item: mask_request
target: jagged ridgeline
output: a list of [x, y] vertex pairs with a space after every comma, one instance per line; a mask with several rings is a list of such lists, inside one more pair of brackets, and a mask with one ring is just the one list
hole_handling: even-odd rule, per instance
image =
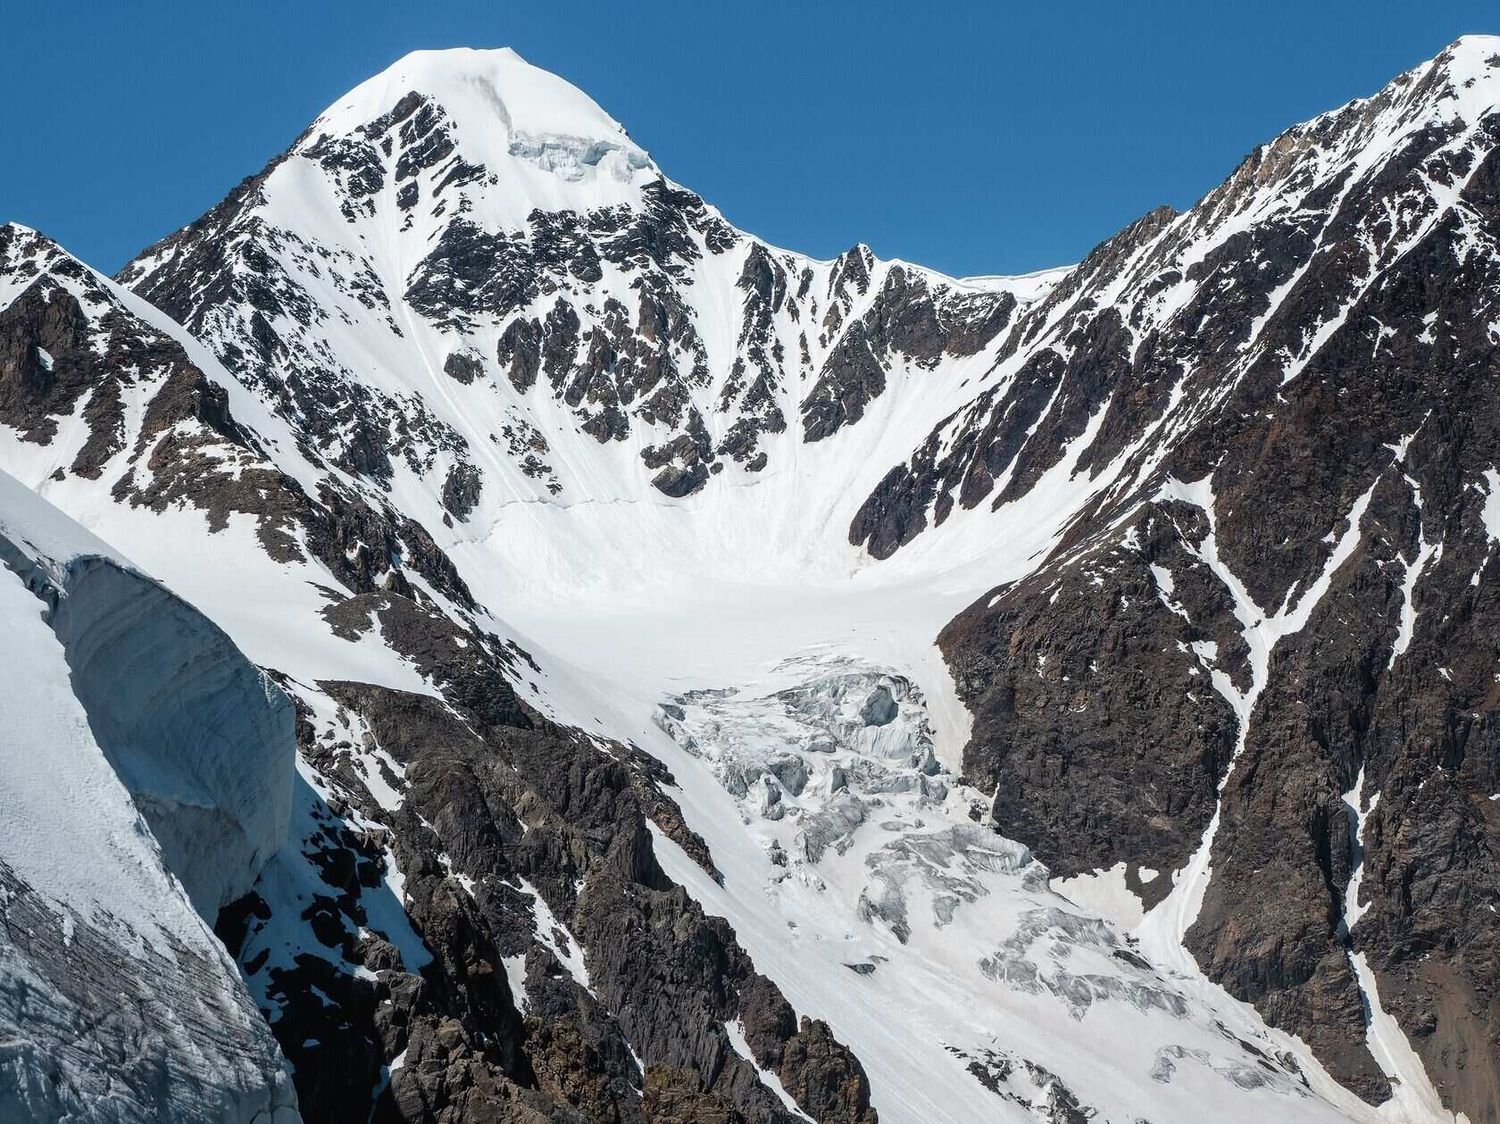
[[1469, 37], [1384, 88], [1265, 143], [1190, 211], [1149, 213], [1075, 265], [1025, 277], [955, 279], [857, 247], [826, 262], [764, 244], [674, 182], [586, 95], [506, 51], [420, 51], [355, 89], [216, 207], [106, 279], [30, 229], [0, 227], [0, 469], [0, 547], [11, 678], [38, 688], [0, 701], [0, 1029], [0, 1115], [19, 1120], [478, 1121], [1489, 1121], [1500, 1119], [1500, 241], [1500, 39]]

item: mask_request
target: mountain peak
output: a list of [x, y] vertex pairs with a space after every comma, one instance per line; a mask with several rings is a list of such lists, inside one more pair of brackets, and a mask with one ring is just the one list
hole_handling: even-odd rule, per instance
[[329, 136], [346, 136], [367, 130], [375, 122], [411, 111], [413, 94], [440, 109], [450, 123], [453, 141], [467, 161], [496, 171], [519, 157], [571, 180], [589, 178], [601, 166], [617, 179], [630, 180], [639, 169], [654, 169], [647, 154], [632, 142], [626, 130], [585, 93], [557, 75], [528, 63], [512, 48], [483, 49], [461, 48], [412, 51], [338, 100], [319, 116], [308, 132], [308, 144]]
[[1459, 116], [1469, 121], [1500, 108], [1500, 36], [1475, 34], [1461, 37], [1439, 54], [1433, 62], [1433, 69], [1446, 75], [1452, 96], [1459, 101]]
[[46, 274], [59, 274], [73, 279], [82, 290], [92, 291], [96, 288], [94, 271], [49, 237], [26, 225], [13, 221], [0, 224], [0, 305], [6, 302]]
[[1437, 58], [1459, 60], [1479, 59], [1492, 66], [1500, 66], [1500, 61], [1489, 63], [1490, 58], [1500, 57], [1500, 35], [1476, 33], [1460, 36], [1441, 53]]

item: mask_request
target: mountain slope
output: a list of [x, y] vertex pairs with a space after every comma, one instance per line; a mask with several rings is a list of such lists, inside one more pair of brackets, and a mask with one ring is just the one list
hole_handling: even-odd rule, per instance
[[[825, 1120], [873, 1121], [863, 1069], [820, 1019], [799, 1016], [753, 965], [724, 923], [707, 917], [662, 871], [653, 854], [648, 815], [708, 865], [703, 847], [661, 788], [671, 777], [638, 751], [550, 723], [519, 700], [506, 678], [540, 674], [526, 653], [500, 636], [449, 560], [417, 524], [306, 459], [293, 433], [180, 327], [34, 232], [0, 227], [0, 383], [6, 428], [0, 454], [31, 485], [155, 568], [267, 666], [295, 705], [299, 771], [291, 789], [289, 842], [218, 916], [218, 927], [293, 1068], [303, 1120], [341, 1120], [378, 1113], [442, 1119], [699, 1119], [704, 1112], [785, 1121], [797, 1105]], [[750, 1033], [756, 1061], [742, 1056], [726, 1026]]]
[[[1365, 1029], [1365, 1009], [1390, 1007], [1448, 1098], [1480, 1120], [1499, 1110], [1500, 1013], [1494, 1005], [1497, 822], [1488, 798], [1496, 787], [1493, 530], [1487, 518], [1500, 439], [1495, 400], [1500, 289], [1495, 188], [1500, 161], [1500, 53], [1494, 40], [1472, 39], [1371, 97], [1292, 130], [1252, 155], [1226, 183], [1185, 216], [1157, 215], [1103, 246], [1036, 313], [1038, 346], [985, 416], [966, 416], [945, 463], [912, 460], [901, 480], [963, 480], [959, 504], [1004, 503], [1027, 473], [1030, 448], [1042, 455], [1073, 431], [1094, 433], [1082, 462], [1128, 486], [1104, 493], [1045, 567], [961, 616], [943, 636], [976, 722], [964, 767], [998, 791], [996, 824], [1033, 844], [1058, 874], [1116, 866], [1181, 872], [1147, 926], [1171, 945], [1181, 936], [1208, 973], [1312, 1044], [1340, 1077], [1375, 1101], [1400, 1074]], [[1008, 460], [1006, 410], [1046, 362], [1056, 398], [1037, 429], [1061, 431]], [[1247, 917], [1245, 900], [1274, 903]]]
[[[309, 441], [336, 466], [391, 484], [438, 517], [487, 519], [499, 506], [520, 500], [568, 504], [648, 497], [647, 481], [667, 497], [742, 484], [795, 467], [801, 446], [856, 422], [890, 377], [913, 379], [943, 359], [974, 355], [1007, 323], [1017, 301], [1006, 281], [963, 284], [908, 266], [878, 263], [864, 246], [823, 264], [775, 249], [736, 231], [700, 199], [673, 183], [585, 96], [506, 51], [411, 54], [334, 105], [285, 153], [197, 223], [147, 251], [120, 278], [210, 343], [236, 375], [287, 401]], [[552, 441], [580, 429], [601, 446], [579, 451]]]
[[521, 1119], [1004, 1119], [1299, 1120], [1488, 1120], [1500, 1113], [1496, 996], [1496, 606], [1499, 41], [1470, 37], [1377, 94], [1284, 133], [1184, 215], [1154, 211], [1071, 268], [1029, 278], [958, 281], [856, 249], [823, 263], [765, 245], [672, 181], [587, 97], [508, 52], [418, 52], [349, 93], [256, 177], [108, 282], [19, 227], [0, 232], [0, 463], [160, 574], [276, 674], [298, 705], [301, 756], [289, 847], [220, 923], [293, 1065], [306, 1118]]

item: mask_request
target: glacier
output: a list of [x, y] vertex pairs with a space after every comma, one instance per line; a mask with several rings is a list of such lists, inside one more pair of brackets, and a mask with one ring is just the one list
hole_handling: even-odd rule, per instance
[[126, 1122], [163, 1119], [221, 1124], [293, 1124], [300, 1116], [280, 1050], [210, 924], [220, 905], [240, 894], [286, 836], [293, 752], [290, 704], [214, 625], [9, 476], [0, 472], [0, 610], [6, 642], [0, 646], [0, 767], [7, 793], [0, 809], [0, 1119]]

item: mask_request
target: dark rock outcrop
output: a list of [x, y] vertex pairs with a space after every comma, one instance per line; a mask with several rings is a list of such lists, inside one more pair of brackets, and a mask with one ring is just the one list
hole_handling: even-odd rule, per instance
[[[1374, 1103], [1390, 1088], [1365, 1046], [1366, 1004], [1349, 957], [1362, 952], [1375, 969], [1380, 1003], [1397, 1017], [1447, 1103], [1479, 1120], [1500, 1114], [1500, 994], [1493, 908], [1498, 908], [1496, 787], [1496, 548], [1483, 514], [1500, 454], [1500, 419], [1492, 391], [1500, 350], [1490, 325], [1500, 311], [1500, 113], [1420, 127], [1408, 124], [1452, 98], [1450, 54], [1363, 102], [1293, 130], [1252, 157], [1187, 215], [1151, 215], [1096, 251], [1015, 329], [1049, 342], [894, 471], [857, 517], [850, 537], [884, 556], [960, 503], [1005, 505], [1087, 432], [1071, 473], [1132, 482], [1097, 492], [1035, 573], [978, 601], [945, 630], [941, 641], [976, 722], [965, 771], [995, 791], [994, 821], [1063, 875], [1123, 863], [1148, 907], [1169, 887], [1139, 882], [1139, 869], [1181, 870], [1217, 809], [1208, 891], [1185, 941], [1206, 971], [1276, 1024], [1301, 1035], [1338, 1078]], [[1375, 121], [1408, 122], [1381, 158], [1355, 173], [1345, 164]], [[1216, 242], [1217, 223], [1277, 191], [1293, 200]], [[1360, 859], [1362, 919], [1348, 931], [1345, 894]], [[1351, 845], [1345, 793], [1366, 816], [1358, 853]], [[1105, 307], [1096, 293], [1121, 284], [1124, 297]], [[1201, 482], [1199, 507], [1174, 482]]]

